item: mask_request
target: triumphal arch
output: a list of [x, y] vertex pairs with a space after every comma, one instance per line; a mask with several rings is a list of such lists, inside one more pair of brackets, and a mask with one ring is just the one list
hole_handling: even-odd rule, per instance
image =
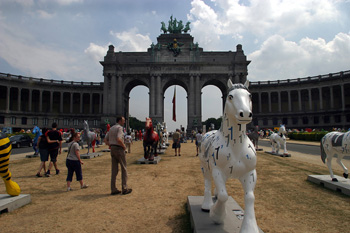
[[103, 120], [107, 119], [114, 124], [116, 115], [124, 115], [128, 120], [129, 112], [129, 95], [132, 89], [140, 84], [149, 88], [149, 116], [155, 121], [164, 122], [164, 94], [167, 88], [172, 85], [178, 85], [184, 88], [187, 93], [188, 105], [187, 103], [188, 121], [187, 130], [201, 127], [201, 120], [202, 116], [201, 103], [202, 99], [201, 92], [202, 88], [208, 85], [214, 85], [220, 89], [224, 99], [227, 92], [227, 80], [231, 79], [233, 83], [244, 83], [247, 78], [247, 67], [249, 63], [240, 44], [236, 45], [236, 51], [205, 51], [199, 44], [194, 42], [194, 38], [188, 33], [190, 22], [183, 25], [182, 20], [178, 21], [170, 17], [167, 28], [164, 22], [161, 23], [161, 29], [163, 33], [157, 37], [157, 43], [152, 43], [146, 52], [130, 52], [114, 51], [114, 46], [110, 45], [104, 60], [100, 62], [103, 67], [104, 82], [103, 97]]

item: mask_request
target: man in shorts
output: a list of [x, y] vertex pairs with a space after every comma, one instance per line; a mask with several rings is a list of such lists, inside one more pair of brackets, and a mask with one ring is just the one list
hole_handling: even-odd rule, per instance
[[57, 164], [57, 160], [58, 154], [61, 154], [62, 142], [62, 137], [61, 132], [57, 130], [57, 123], [54, 122], [52, 125], [52, 130], [47, 131], [45, 135], [47, 139], [48, 145], [48, 150], [50, 158], [50, 160], [51, 160], [47, 171], [45, 175], [47, 177], [51, 176], [50, 175], [50, 171], [53, 165], [54, 165], [56, 171], [56, 175], [58, 175], [60, 171], [58, 168]]

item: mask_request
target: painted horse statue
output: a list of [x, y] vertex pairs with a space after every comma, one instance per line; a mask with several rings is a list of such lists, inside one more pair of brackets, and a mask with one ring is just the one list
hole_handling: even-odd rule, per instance
[[253, 142], [254, 145], [256, 150], [258, 150], [258, 142], [260, 137], [259, 128], [258, 126], [255, 126], [253, 132], [249, 133], [248, 135], [249, 139]]
[[39, 138], [42, 134], [39, 127], [37, 126], [35, 126], [32, 132], [35, 136], [33, 140], [33, 149], [35, 153], [34, 154], [34, 155], [38, 155], [39, 153], [39, 149], [37, 147], [37, 143]]
[[277, 133], [272, 133], [269, 138], [270, 140], [271, 145], [272, 149], [272, 153], [275, 154], [279, 154], [280, 145], [283, 144], [284, 152], [283, 154], [287, 155], [288, 153], [286, 146], [286, 136], [287, 132], [285, 126], [286, 125], [280, 125], [279, 132]]
[[144, 159], [151, 161], [154, 161], [154, 157], [158, 156], [157, 151], [157, 146], [159, 141], [159, 137], [157, 133], [155, 132], [153, 128], [152, 119], [150, 118], [146, 118], [145, 131], [143, 137], [144, 157]]
[[[203, 211], [210, 211], [210, 217], [216, 224], [221, 224], [225, 218], [226, 214], [225, 204], [229, 197], [225, 186], [228, 178], [234, 178], [239, 179], [243, 187], [245, 196], [244, 197], [245, 202], [244, 219], [241, 228], [240, 233], [255, 233], [259, 232], [255, 216], [254, 203], [255, 198], [254, 191], [257, 179], [256, 168], [257, 157], [255, 147], [246, 134], [246, 125], [252, 121], [252, 106], [251, 95], [248, 90], [249, 81], [244, 84], [232, 84], [231, 80], [228, 80], [228, 95], [225, 104], [224, 112], [220, 129], [211, 131], [205, 134], [201, 144], [199, 156], [205, 183], [204, 200], [201, 207]], [[216, 187], [214, 193], [217, 199], [214, 204], [211, 192], [211, 181], [212, 177]]]
[[0, 133], [0, 175], [5, 183], [6, 191], [9, 195], [13, 196], [17, 196], [20, 194], [21, 190], [18, 184], [11, 179], [11, 173], [8, 169], [9, 165], [9, 159], [11, 154], [12, 146], [10, 141], [8, 137], [4, 133]]
[[339, 179], [335, 178], [332, 170], [332, 164], [331, 166], [332, 159], [336, 154], [337, 156], [337, 163], [343, 168], [344, 172], [343, 174], [344, 178], [348, 178], [348, 170], [345, 166], [341, 161], [345, 155], [350, 155], [350, 131], [349, 131], [345, 133], [337, 132], [331, 132], [326, 134], [321, 140], [321, 158], [324, 164], [325, 163], [327, 158], [327, 165], [330, 172], [330, 175], [332, 179], [332, 181], [337, 182], [338, 180]]
[[95, 151], [94, 147], [95, 149], [96, 139], [96, 133], [89, 130], [89, 126], [87, 121], [84, 120], [84, 130], [82, 134], [82, 138], [84, 142], [86, 142], [88, 146], [88, 150], [87, 154], [89, 154], [90, 147], [92, 146], [93, 154]]

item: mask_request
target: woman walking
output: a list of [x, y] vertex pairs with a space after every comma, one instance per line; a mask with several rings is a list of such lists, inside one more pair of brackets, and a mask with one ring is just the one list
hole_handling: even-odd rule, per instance
[[81, 165], [83, 164], [80, 157], [79, 146], [78, 142], [80, 141], [80, 135], [79, 133], [75, 133], [71, 136], [70, 141], [68, 145], [68, 153], [66, 161], [66, 165], [68, 169], [67, 180], [67, 191], [72, 191], [71, 187], [70, 187], [73, 177], [74, 172], [75, 172], [77, 181], [79, 181], [81, 186], [81, 189], [84, 189], [88, 187], [83, 181], [82, 173], [82, 169]]
[[46, 172], [46, 166], [45, 162], [48, 161], [49, 152], [48, 151], [48, 143], [45, 134], [46, 133], [48, 129], [47, 128], [43, 128], [42, 131], [42, 135], [38, 138], [37, 147], [38, 149], [39, 147], [40, 158], [41, 162], [39, 168], [39, 169], [36, 175], [38, 177], [42, 177], [41, 172], [42, 168], [44, 171], [44, 175]]

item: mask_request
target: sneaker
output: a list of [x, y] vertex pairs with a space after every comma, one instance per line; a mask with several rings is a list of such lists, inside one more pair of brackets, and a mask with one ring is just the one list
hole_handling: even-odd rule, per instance
[[45, 177], [50, 177], [50, 174], [49, 173], [45, 173]]
[[81, 189], [85, 189], [89, 187], [87, 186], [89, 185], [83, 184], [83, 186], [81, 186]]
[[122, 191], [122, 195], [130, 194], [132, 191], [132, 189], [127, 189]]
[[61, 171], [57, 169], [56, 171], [56, 175], [58, 175], [60, 172]]
[[117, 191], [111, 192], [111, 195], [116, 195], [122, 193], [120, 190], [115, 190]]
[[70, 187], [68, 187], [67, 190], [67, 192], [72, 191], [74, 190]]
[[37, 173], [36, 175], [37, 177], [41, 177], [43, 176], [39, 173]]

